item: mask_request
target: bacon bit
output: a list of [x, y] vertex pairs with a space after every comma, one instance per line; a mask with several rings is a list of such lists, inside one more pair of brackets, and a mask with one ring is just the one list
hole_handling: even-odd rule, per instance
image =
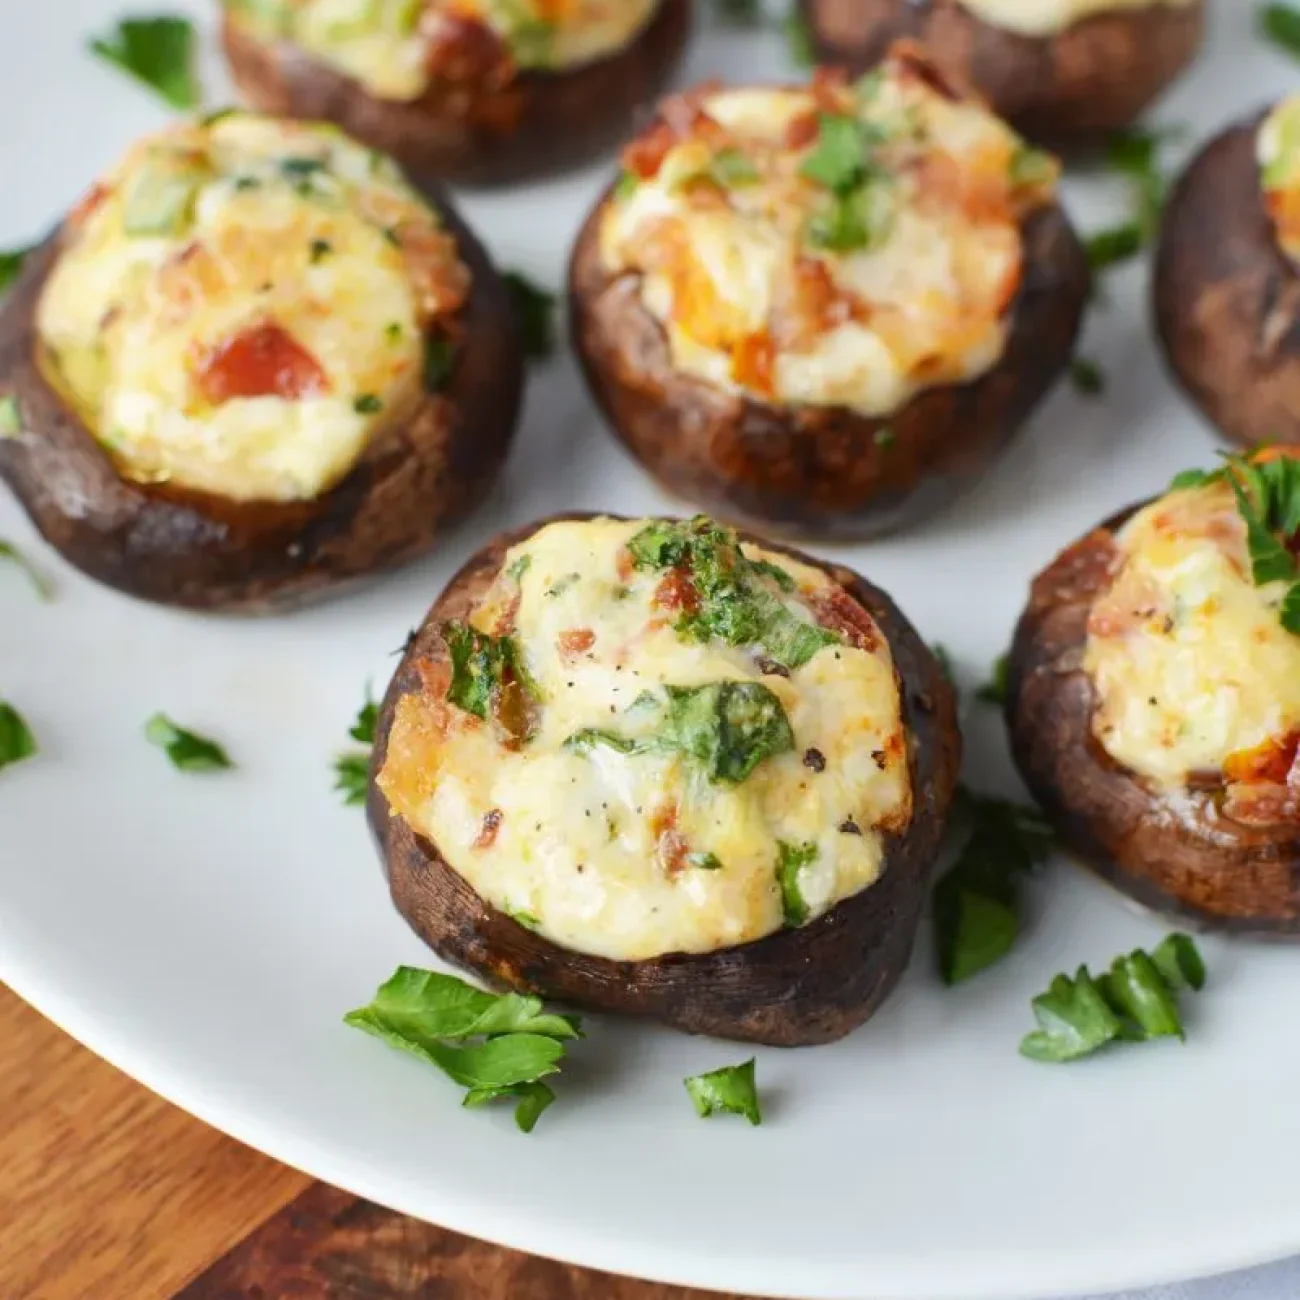
[[810, 599], [820, 626], [841, 636], [851, 645], [873, 654], [880, 645], [880, 634], [873, 618], [847, 591], [837, 585], [817, 590]]
[[656, 177], [667, 155], [677, 142], [677, 138], [671, 128], [664, 122], [657, 122], [652, 128], [627, 144], [622, 153], [622, 161], [625, 169], [643, 180], [651, 180]]
[[811, 87], [811, 94], [819, 111], [829, 114], [836, 114], [844, 112], [846, 107], [846, 93], [849, 83], [847, 70], [840, 67], [818, 66], [813, 75]]
[[562, 631], [558, 637], [557, 644], [561, 656], [568, 660], [575, 659], [589, 651], [595, 643], [596, 635], [591, 628], [574, 628]]
[[494, 844], [503, 819], [503, 814], [501, 810], [495, 808], [488, 811], [483, 817], [481, 827], [476, 837], [472, 843], [472, 848], [481, 850], [489, 848]]
[[635, 572], [635, 559], [625, 545], [618, 550], [615, 563], [617, 575], [621, 581], [625, 583], [629, 581]]
[[447, 12], [444, 8], [426, 8], [419, 27], [425, 39], [426, 69], [439, 80], [482, 91], [501, 90], [513, 79], [516, 69], [508, 44], [488, 23], [480, 19]]
[[766, 329], [743, 337], [735, 346], [732, 353], [732, 378], [738, 385], [770, 398], [775, 392], [776, 347], [771, 334]]
[[801, 256], [795, 260], [790, 279], [777, 303], [771, 319], [772, 338], [778, 349], [798, 352], [810, 350], [829, 332], [851, 320], [866, 321], [871, 313], [864, 302], [834, 280], [825, 262], [817, 258]]
[[817, 113], [811, 109], [792, 118], [787, 126], [785, 137], [786, 147], [793, 149], [802, 149], [812, 144], [819, 134], [819, 118]]
[[1297, 756], [1300, 751], [1300, 731], [1293, 731], [1279, 738], [1270, 738], [1255, 748], [1238, 751], [1228, 756], [1223, 765], [1224, 776], [1229, 782], [1285, 784], [1290, 780], [1300, 787], [1300, 771], [1297, 767]]
[[455, 239], [446, 231], [424, 222], [400, 222], [393, 232], [416, 296], [417, 311], [422, 322], [426, 323], [436, 316], [457, 311], [467, 301], [471, 286], [470, 272], [460, 259]]
[[715, 140], [720, 133], [725, 134], [721, 125], [707, 113], [704, 107], [709, 97], [721, 88], [721, 82], [715, 79], [692, 88], [690, 91], [670, 96], [663, 100], [658, 110], [661, 121], [667, 125], [677, 139], [683, 139], [695, 134], [707, 141]]
[[493, 622], [493, 635], [500, 637], [511, 635], [515, 631], [517, 617], [522, 598], [522, 592], [515, 589], [501, 605]]
[[109, 197], [112, 192], [111, 187], [96, 181], [81, 198], [67, 216], [67, 224], [80, 229]]
[[700, 597], [689, 571], [679, 567], [671, 570], [663, 577], [656, 588], [653, 598], [653, 604], [658, 608], [673, 612], [680, 611], [687, 614], [697, 613], [700, 607]]
[[328, 378], [317, 360], [286, 331], [273, 322], [267, 321], [246, 330], [211, 349], [201, 360], [196, 376], [202, 396], [214, 406], [233, 399], [273, 396], [296, 401], [328, 391]]
[[670, 879], [675, 879], [685, 867], [690, 847], [676, 828], [678, 811], [674, 804], [657, 809], [652, 818], [651, 827], [656, 843], [656, 858], [661, 868]]

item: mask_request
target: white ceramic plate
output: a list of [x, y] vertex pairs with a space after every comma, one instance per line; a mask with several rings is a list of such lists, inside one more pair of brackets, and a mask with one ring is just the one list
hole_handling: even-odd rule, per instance
[[[382, 687], [400, 642], [462, 559], [496, 529], [565, 507], [639, 512], [671, 509], [605, 435], [567, 359], [536, 376], [516, 454], [495, 500], [433, 559], [342, 602], [290, 618], [244, 623], [148, 608], [91, 585], [41, 547], [15, 504], [0, 500], [0, 534], [27, 545], [59, 582], [58, 602], [38, 607], [13, 575], [0, 572], [0, 690], [30, 718], [42, 755], [0, 776], [0, 977], [96, 1051], [208, 1122], [327, 1181], [470, 1234], [607, 1269], [744, 1292], [812, 1297], [974, 1300], [1102, 1290], [1235, 1267], [1300, 1249], [1300, 1111], [1294, 951], [1208, 940], [1211, 985], [1192, 1007], [1189, 1043], [1116, 1052], [1063, 1070], [1034, 1065], [1016, 1055], [1033, 996], [1057, 970], [1156, 940], [1165, 929], [1060, 863], [1031, 889], [1027, 935], [1007, 962], [956, 992], [938, 985], [925, 940], [899, 993], [868, 1028], [831, 1048], [757, 1053], [767, 1119], [761, 1129], [695, 1118], [680, 1079], [748, 1054], [733, 1046], [595, 1019], [563, 1080], [561, 1100], [528, 1139], [502, 1113], [464, 1113], [446, 1080], [340, 1023], [399, 962], [426, 964], [428, 955], [391, 908], [359, 810], [339, 806], [328, 770], [369, 678]], [[1137, 268], [1112, 278], [1109, 309], [1095, 314], [1085, 346], [1110, 376], [1105, 398], [1089, 402], [1063, 387], [1010, 455], [968, 499], [920, 531], [842, 555], [894, 593], [928, 637], [948, 644], [971, 685], [1004, 647], [1032, 571], [1092, 522], [1213, 454], [1215, 444], [1157, 369]], [[83, 37], [119, 16], [116, 0], [2, 1], [8, 127], [0, 137], [0, 247], [37, 237], [132, 137], [164, 119], [148, 95], [82, 52]], [[1206, 57], [1163, 107], [1160, 120], [1191, 123], [1193, 139], [1294, 84], [1296, 69], [1250, 33], [1252, 4], [1220, 0]], [[605, 174], [601, 168], [563, 183], [464, 202], [500, 260], [558, 285], [572, 233]], [[141, 723], [158, 708], [227, 742], [240, 767], [228, 776], [184, 778], [140, 738]], [[684, 75], [768, 76], [786, 67], [778, 36], [705, 32]], [[970, 714], [968, 772], [983, 785], [1013, 789], [996, 718]], [[1104, 177], [1071, 186], [1070, 200], [1084, 228], [1118, 214], [1119, 195]], [[222, 103], [227, 88], [208, 50], [210, 99]], [[184, 6], [209, 29], [212, 13], [194, 0]]]

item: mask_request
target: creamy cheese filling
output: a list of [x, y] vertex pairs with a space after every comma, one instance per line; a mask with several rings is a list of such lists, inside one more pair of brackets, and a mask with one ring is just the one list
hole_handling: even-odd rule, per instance
[[167, 482], [240, 500], [284, 501], [314, 497], [347, 474], [379, 427], [408, 413], [419, 397], [427, 329], [462, 302], [469, 280], [451, 239], [391, 163], [329, 128], [235, 113], [212, 122], [179, 125], [137, 144], [118, 168], [98, 183], [65, 227], [65, 246], [44, 288], [36, 316], [45, 372], [128, 476], [144, 481]]
[[1284, 252], [1294, 261], [1300, 262], [1300, 96], [1292, 96], [1283, 100], [1266, 116], [1257, 133], [1256, 149], [1260, 170], [1262, 194], [1265, 206], [1273, 222], [1278, 241]]
[[[808, 660], [784, 674], [762, 666], [756, 648], [683, 636], [663, 602], [664, 572], [629, 566], [625, 545], [645, 523], [603, 520], [550, 524], [508, 553], [502, 575], [472, 619], [489, 632], [517, 600], [514, 637], [539, 700], [533, 736], [513, 749], [503, 744], [498, 729], [449, 704], [407, 697], [397, 715], [381, 783], [396, 811], [437, 845], [447, 860], [486, 900], [568, 949], [625, 961], [676, 952], [705, 952], [763, 938], [791, 921], [808, 921], [875, 882], [883, 867], [883, 828], [903, 829], [911, 815], [909, 762], [897, 680], [888, 646], [877, 632], [869, 651], [827, 636]], [[718, 779], [698, 756], [664, 743], [666, 690], [700, 700], [722, 684], [769, 691], [788, 720], [792, 741], [770, 749], [743, 780]], [[812, 627], [816, 602], [837, 588], [818, 570], [746, 547], [750, 559], [769, 559], [793, 579], [789, 593], [762, 579], [787, 612]], [[613, 739], [575, 745], [598, 731]], [[784, 852], [788, 878], [783, 892], [780, 870]]]
[[1199, 0], [959, 0], [962, 6], [987, 22], [1027, 36], [1046, 37], [1055, 35], [1075, 24], [1099, 15], [1124, 12], [1155, 7], [1184, 8]]
[[1252, 585], [1243, 525], [1229, 488], [1223, 483], [1171, 493], [1139, 512], [1117, 535], [1123, 563], [1110, 590], [1093, 607], [1083, 668], [1094, 681], [1097, 702], [1093, 729], [1110, 756], [1144, 777], [1170, 788], [1186, 786], [1189, 776], [1220, 774], [1230, 756], [1251, 752], [1300, 726], [1300, 639], [1283, 628], [1278, 612], [1288, 584]]
[[1004, 352], [1022, 269], [1021, 220], [1054, 196], [1058, 167], [976, 103], [954, 99], [935, 87], [915, 57], [897, 56], [853, 87], [823, 78], [810, 90], [742, 89], [702, 93], [687, 106], [680, 105], [625, 152], [626, 177], [603, 216], [599, 247], [607, 270], [640, 274], [642, 302], [664, 327], [674, 367], [726, 390], [742, 392], [770, 402], [844, 406], [869, 416], [889, 415], [927, 387], [965, 383], [991, 370]]
[[462, 78], [474, 67], [490, 82], [508, 76], [507, 64], [527, 69], [569, 69], [603, 58], [629, 45], [652, 18], [660, 0], [224, 0], [229, 9], [261, 34], [292, 41], [352, 77], [376, 96], [400, 101], [417, 99], [447, 75]]

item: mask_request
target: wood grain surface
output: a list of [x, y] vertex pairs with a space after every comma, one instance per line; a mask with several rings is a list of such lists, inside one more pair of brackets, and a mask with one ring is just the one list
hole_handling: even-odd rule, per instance
[[0, 1257], [0, 1300], [741, 1300], [594, 1273], [494, 1247], [409, 1219], [312, 1180], [242, 1146], [169, 1105], [82, 1048], [0, 985], [0, 1224], [5, 1230]]

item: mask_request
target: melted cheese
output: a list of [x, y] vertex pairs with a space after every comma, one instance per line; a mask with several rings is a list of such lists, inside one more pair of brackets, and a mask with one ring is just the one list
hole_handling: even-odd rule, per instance
[[[138, 143], [68, 223], [64, 249], [49, 278], [37, 311], [46, 374], [131, 478], [174, 483], [239, 500], [282, 501], [314, 497], [346, 475], [377, 430], [418, 401], [425, 331], [439, 314], [459, 306], [469, 283], [453, 242], [391, 164], [329, 128], [236, 113], [207, 124], [182, 124]], [[300, 393], [276, 374], [247, 394], [225, 397], [204, 380], [214, 358], [247, 333], [273, 327], [289, 339], [305, 371], [319, 376]]]
[[225, 0], [238, 19], [264, 35], [288, 39], [353, 78], [377, 97], [401, 101], [415, 100], [437, 85], [439, 49], [450, 53], [455, 43], [449, 39], [453, 22], [462, 39], [475, 39], [474, 52], [481, 58], [483, 47], [465, 23], [483, 27], [502, 43], [501, 54], [520, 68], [567, 69], [591, 62], [626, 47], [651, 20], [659, 0]]
[[[816, 846], [816, 859], [798, 875], [810, 919], [874, 883], [883, 867], [882, 825], [905, 826], [912, 806], [897, 676], [884, 640], [871, 652], [839, 644], [825, 647], [788, 677], [760, 674], [751, 650], [683, 639], [653, 598], [662, 575], [619, 566], [624, 544], [642, 524], [604, 520], [550, 524], [510, 552], [497, 584], [472, 619], [485, 630], [495, 627], [501, 605], [517, 593], [516, 638], [542, 700], [534, 738], [512, 753], [492, 729], [453, 706], [404, 703], [395, 722], [381, 784], [404, 817], [428, 837], [481, 896], [568, 949], [628, 961], [679, 951], [703, 952], [760, 939], [783, 926], [778, 842]], [[665, 753], [624, 754], [600, 745], [577, 753], [563, 742], [585, 728], [606, 728], [633, 738], [653, 723], [654, 711], [629, 707], [645, 692], [717, 682], [761, 682], [778, 696], [793, 728], [795, 749], [768, 757], [740, 784], [711, 783], [692, 760]], [[675, 811], [675, 830], [691, 853], [715, 855], [722, 867], [665, 869], [659, 839], [669, 809]], [[786, 606], [809, 623], [808, 597], [831, 586], [824, 573], [771, 555], [799, 584]], [[595, 639], [585, 653], [561, 652], [562, 637], [574, 629], [591, 629]], [[485, 817], [493, 809], [502, 815], [492, 844], [479, 841]], [[825, 757], [821, 772], [804, 763], [810, 748]], [[452, 726], [430, 730], [433, 716], [451, 716]], [[527, 568], [518, 580], [507, 575], [526, 556]], [[850, 818], [862, 833], [842, 829]]]
[[1138, 513], [1117, 535], [1123, 563], [1112, 587], [1093, 608], [1084, 665], [1094, 682], [1098, 703], [1094, 719], [1095, 733], [1109, 755], [1134, 771], [1168, 788], [1185, 786], [1189, 774], [1219, 773], [1230, 755], [1250, 751], [1300, 726], [1300, 639], [1285, 630], [1278, 619], [1286, 583], [1255, 587], [1250, 578], [1244, 528], [1228, 486], [1220, 484], [1171, 493]]
[[1300, 96], [1292, 96], [1280, 102], [1265, 118], [1258, 131], [1256, 144], [1264, 203], [1273, 221], [1279, 244], [1292, 261], [1300, 262]]
[[1179, 8], [1191, 5], [1198, 0], [959, 0], [962, 6], [987, 22], [1026, 36], [1050, 37], [1079, 22], [1101, 15], [1155, 7]]
[[[772, 402], [844, 406], [870, 416], [888, 415], [926, 388], [967, 382], [995, 367], [1004, 350], [1023, 257], [1020, 221], [1055, 194], [1056, 162], [1024, 148], [1014, 132], [976, 103], [951, 99], [932, 88], [913, 57], [896, 57], [854, 89], [822, 78], [812, 90], [738, 89], [699, 94], [692, 120], [680, 109], [627, 150], [628, 182], [607, 208], [600, 231], [601, 255], [608, 272], [640, 274], [642, 302], [664, 327], [675, 367], [719, 387]], [[862, 123], [864, 183], [852, 203], [869, 236], [856, 247], [828, 247], [823, 225], [838, 206], [829, 185], [802, 172], [819, 150], [818, 124], [827, 114]]]

